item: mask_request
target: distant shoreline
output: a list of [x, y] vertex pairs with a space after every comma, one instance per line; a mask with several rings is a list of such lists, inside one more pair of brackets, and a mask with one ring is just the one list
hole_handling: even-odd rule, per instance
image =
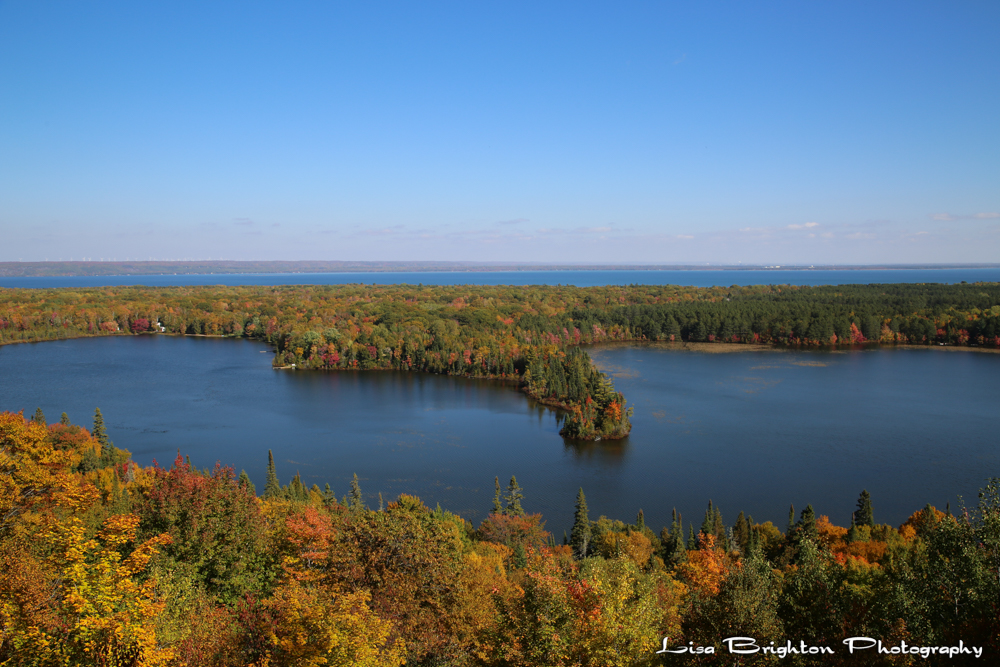
[[788, 265], [622, 264], [548, 264], [449, 262], [351, 262], [329, 261], [153, 261], [136, 262], [95, 261], [46, 261], [42, 262], [0, 262], [0, 277], [39, 277], [177, 275], [288, 274], [361, 273], [553, 272], [558, 271], [825, 271], [987, 269], [1000, 268], [1000, 263], [942, 264], [806, 265]]
[[870, 343], [858, 345], [845, 344], [840, 346], [790, 345], [741, 343], [700, 342], [680, 341], [676, 342], [658, 341], [628, 340], [624, 341], [604, 341], [583, 346], [586, 350], [616, 347], [627, 345], [658, 348], [667, 350], [706, 353], [774, 352], [780, 353], [795, 352], [815, 352], [842, 353], [867, 349], [874, 350], [929, 350], [975, 352], [994, 354], [1000, 354], [1000, 348], [990, 348], [986, 347], [930, 344], [924, 345], [885, 343]]

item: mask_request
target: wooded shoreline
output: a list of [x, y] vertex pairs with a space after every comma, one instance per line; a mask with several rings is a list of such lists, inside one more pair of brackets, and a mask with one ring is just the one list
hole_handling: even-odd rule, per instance
[[81, 336], [150, 333], [243, 337], [264, 342], [274, 348], [273, 366], [301, 369], [389, 369], [515, 380], [537, 401], [567, 411], [563, 436], [583, 440], [626, 437], [631, 427], [626, 400], [593, 364], [581, 345], [614, 342], [635, 342], [678, 345], [683, 349], [709, 352], [785, 348], [813, 349], [881, 345], [1000, 350], [1000, 283], [952, 285], [902, 284], [810, 287], [774, 286], [693, 288], [674, 286], [532, 287], [371, 285], [244, 287], [210, 286], [161, 288], [131, 287], [77, 288], [34, 290], [0, 288], [0, 342], [41, 341]]

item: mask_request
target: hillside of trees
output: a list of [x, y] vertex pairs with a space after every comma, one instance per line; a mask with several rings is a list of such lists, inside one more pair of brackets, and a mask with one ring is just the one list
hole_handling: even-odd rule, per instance
[[358, 285], [321, 286], [45, 289], [0, 289], [0, 344], [84, 336], [158, 333], [247, 337], [267, 342], [275, 348], [274, 366], [301, 369], [394, 369], [514, 380], [539, 401], [565, 409], [564, 436], [577, 439], [619, 438], [629, 434], [629, 407], [578, 346], [609, 341], [646, 341], [813, 346], [903, 344], [1000, 347], [1000, 284], [979, 283], [958, 285], [908, 284], [806, 287], [778, 286], [692, 288], [664, 286], [561, 287]]
[[[807, 505], [780, 528], [709, 504], [703, 517], [690, 520], [675, 514], [670, 527], [646, 526], [641, 508], [633, 521], [590, 516], [583, 488], [577, 494], [573, 530], [559, 539], [546, 532], [542, 516], [530, 512], [532, 490], [496, 480], [491, 512], [478, 527], [440, 507], [430, 508], [407, 494], [370, 507], [356, 478], [339, 500], [329, 486], [305, 488], [298, 476], [282, 485], [269, 461], [267, 484], [259, 495], [246, 475], [218, 464], [211, 470], [197, 470], [180, 453], [172, 464], [140, 468], [108, 439], [99, 410], [91, 430], [62, 419], [50, 425], [39, 409], [32, 418], [0, 413], [0, 665], [230, 666], [253, 665], [619, 666], [669, 664], [767, 664], [812, 665], [993, 664], [1000, 646], [1000, 485], [991, 479], [975, 503], [952, 512], [924, 506], [899, 527], [878, 524], [877, 500], [861, 491], [850, 527], [838, 527]], [[847, 637], [874, 637], [889, 647], [979, 647], [984, 657], [901, 655], [870, 650], [851, 656], [842, 642]], [[734, 636], [753, 638], [758, 646], [805, 645], [832, 649], [824, 656], [761, 654], [732, 656], [721, 641]], [[715, 654], [657, 654], [667, 636], [671, 647], [714, 648]]]

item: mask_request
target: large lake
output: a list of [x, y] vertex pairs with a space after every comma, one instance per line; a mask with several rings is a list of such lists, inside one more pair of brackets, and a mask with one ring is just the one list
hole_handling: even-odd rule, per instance
[[654, 285], [715, 286], [773, 284], [807, 285], [933, 282], [937, 283], [994, 282], [1000, 281], [1000, 268], [951, 268], [947, 269], [894, 269], [808, 270], [754, 269], [706, 270], [579, 270], [517, 271], [389, 272], [266, 274], [210, 274], [30, 277], [0, 277], [0, 287], [17, 288], [43, 288], [139, 285], [152, 286], [316, 284], [331, 285], [348, 283], [450, 285], [573, 285], [578, 287], [627, 284]]
[[114, 443], [130, 450], [140, 464], [172, 462], [178, 449], [204, 468], [218, 461], [247, 471], [262, 490], [268, 449], [273, 449], [282, 483], [298, 471], [309, 484], [330, 482], [338, 496], [347, 492], [352, 472], [358, 474], [370, 506], [407, 491], [478, 522], [490, 508], [495, 475], [505, 484], [513, 473], [524, 489], [526, 510], [543, 513], [558, 537], [570, 526], [577, 487], [584, 487], [591, 512], [632, 521], [640, 506], [654, 529], [668, 523], [672, 506], [699, 524], [709, 498], [721, 507], [727, 523], [741, 510], [784, 527], [790, 502], [799, 510], [807, 504], [845, 526], [861, 489], [872, 492], [877, 521], [898, 524], [926, 503], [955, 508], [958, 493], [972, 502], [987, 476], [1000, 474], [997, 399], [1000, 395], [1000, 354], [925, 349], [833, 352], [764, 351], [697, 353], [652, 346], [599, 347], [589, 351], [635, 408], [633, 435], [624, 441], [572, 444], [559, 437], [557, 416], [504, 384], [450, 377], [393, 373], [272, 371], [268, 346], [244, 340], [144, 336], [88, 339], [0, 346], [0, 409], [31, 412], [40, 405], [51, 422], [65, 410], [74, 422], [90, 425], [95, 406], [103, 410]]

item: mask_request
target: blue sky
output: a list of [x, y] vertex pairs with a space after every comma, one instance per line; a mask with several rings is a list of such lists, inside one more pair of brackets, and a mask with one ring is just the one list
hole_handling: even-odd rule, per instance
[[0, 259], [266, 259], [777, 263], [998, 262], [1000, 255], [1000, 2], [977, 2], [282, 3], [0, 2]]

